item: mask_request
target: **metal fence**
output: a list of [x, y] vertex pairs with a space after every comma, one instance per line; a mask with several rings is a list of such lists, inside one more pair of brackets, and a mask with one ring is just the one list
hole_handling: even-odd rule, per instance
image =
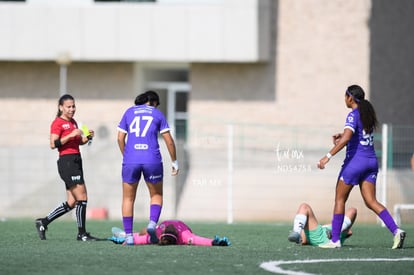
[[[331, 217], [335, 180], [343, 160], [343, 152], [331, 160], [328, 169], [321, 171], [316, 168], [316, 163], [331, 147], [331, 134], [339, 130], [332, 127], [318, 127], [302, 126], [230, 124], [222, 122], [205, 122], [198, 119], [189, 122], [185, 143], [178, 140], [180, 163], [183, 172], [176, 178], [169, 177], [169, 159], [162, 141], [160, 141], [165, 160], [165, 205], [162, 218], [180, 218], [186, 220], [261, 221], [290, 220], [301, 202], [305, 201], [314, 205], [321, 219], [328, 221]], [[33, 217], [44, 215], [65, 198], [64, 187], [57, 173], [56, 165], [57, 153], [48, 149], [48, 124], [29, 119], [21, 122], [0, 121], [0, 171], [1, 175], [0, 206], [0, 218]], [[120, 168], [121, 158], [116, 142], [116, 122], [105, 122], [100, 125], [106, 134], [101, 138], [97, 137], [92, 145], [82, 148], [85, 172], [90, 200], [89, 208], [103, 207], [109, 210], [110, 218], [119, 219], [121, 202]], [[414, 151], [414, 126], [388, 125], [388, 132], [386, 204], [391, 211], [396, 203], [414, 204], [414, 174], [410, 167], [410, 159]], [[148, 193], [142, 183], [139, 188], [135, 214], [139, 218], [146, 218], [148, 214]], [[354, 191], [348, 203], [358, 207], [360, 221], [375, 221], [375, 215], [366, 209], [358, 192]], [[383, 133], [379, 131], [374, 138], [380, 163], [384, 152], [382, 147]], [[401, 211], [402, 222], [411, 222], [410, 209]], [[27, 125], [38, 125], [27, 136]], [[379, 177], [378, 187], [385, 182]], [[12, 143], [10, 137], [17, 137]]]
[[[410, 168], [410, 162], [412, 157], [414, 153], [414, 126], [408, 125], [387, 125], [387, 138], [388, 142], [387, 147], [388, 147], [387, 158], [387, 167], [394, 169], [405, 169]], [[380, 158], [382, 155], [382, 146], [377, 151]], [[382, 135], [378, 135], [378, 140], [382, 141]], [[381, 142], [378, 143], [382, 145]]]

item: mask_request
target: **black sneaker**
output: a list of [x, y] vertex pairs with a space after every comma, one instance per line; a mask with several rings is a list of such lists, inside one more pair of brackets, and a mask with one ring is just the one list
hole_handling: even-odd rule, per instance
[[96, 241], [100, 239], [92, 236], [91, 236], [89, 232], [84, 232], [86, 233], [78, 234], [77, 236], [77, 240], [80, 241]]
[[37, 230], [39, 237], [42, 240], [46, 240], [45, 232], [47, 229], [47, 225], [44, 225], [43, 221], [44, 220], [40, 218], [35, 220], [35, 226]]

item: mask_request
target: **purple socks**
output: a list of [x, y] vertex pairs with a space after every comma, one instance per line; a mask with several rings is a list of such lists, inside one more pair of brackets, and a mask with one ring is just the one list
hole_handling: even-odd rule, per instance
[[162, 206], [160, 205], [155, 204], [151, 204], [150, 207], [150, 221], [152, 221], [156, 224], [158, 223], [161, 212]]
[[[150, 207], [150, 221], [154, 223], [156, 225], [158, 222], [161, 212], [162, 207], [161, 205], [153, 204]], [[132, 234], [133, 232], [133, 216], [129, 216], [131, 217], [123, 217], [123, 224], [124, 230], [126, 234]]]
[[398, 228], [397, 224], [395, 222], [387, 210], [388, 209], [384, 209], [384, 210], [380, 212], [378, 216], [379, 216], [384, 223], [392, 234], [394, 234]]
[[340, 239], [340, 235], [343, 222], [344, 218], [344, 214], [335, 214], [333, 215], [332, 226], [332, 242], [336, 242]]
[[132, 233], [133, 227], [133, 217], [131, 216], [129, 217], [123, 217], [123, 224], [124, 230], [126, 234], [132, 234], [133, 232]]

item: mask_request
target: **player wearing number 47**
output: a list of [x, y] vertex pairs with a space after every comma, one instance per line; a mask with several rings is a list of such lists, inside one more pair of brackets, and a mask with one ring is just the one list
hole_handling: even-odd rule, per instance
[[126, 244], [131, 245], [134, 243], [133, 236], [133, 221], [134, 205], [137, 188], [142, 175], [150, 192], [150, 205], [149, 222], [146, 230], [151, 237], [151, 243], [158, 243], [158, 238], [155, 231], [161, 213], [163, 201], [163, 167], [162, 158], [158, 142], [158, 134], [160, 133], [166, 144], [172, 163], [172, 176], [177, 175], [179, 170], [177, 161], [175, 144], [171, 134], [169, 126], [165, 117], [161, 111], [156, 108], [160, 105], [159, 95], [153, 91], [148, 91], [137, 96], [135, 100], [135, 105], [126, 110], [118, 126], [118, 144], [123, 157], [122, 169], [123, 193], [122, 207], [123, 225], [126, 236]]
[[340, 238], [341, 228], [344, 220], [345, 212], [345, 204], [352, 189], [355, 185], [359, 185], [362, 196], [367, 207], [377, 214], [384, 223], [388, 229], [394, 236], [392, 249], [402, 248], [406, 234], [403, 230], [399, 229], [389, 212], [376, 198], [376, 182], [378, 171], [378, 163], [373, 142], [373, 133], [378, 123], [375, 111], [373, 107], [369, 101], [365, 99], [365, 94], [362, 88], [356, 84], [348, 87], [345, 93], [345, 101], [346, 107], [353, 110], [347, 116], [343, 133], [337, 134], [333, 136], [334, 147], [317, 163], [318, 168], [323, 169], [332, 157], [346, 146], [346, 156], [337, 180], [332, 225], [332, 238], [330, 242], [320, 245], [320, 247], [327, 248], [334, 248], [341, 247]]

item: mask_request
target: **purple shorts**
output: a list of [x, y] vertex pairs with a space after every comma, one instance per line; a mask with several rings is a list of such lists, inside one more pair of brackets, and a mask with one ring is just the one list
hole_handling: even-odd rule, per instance
[[163, 181], [163, 163], [157, 163], [155, 164], [122, 164], [122, 178], [123, 182], [131, 184], [138, 183], [142, 174], [145, 181], [149, 182], [154, 184]]
[[367, 181], [376, 184], [376, 182], [378, 171], [378, 163], [376, 158], [365, 158], [353, 157], [350, 161], [345, 161], [343, 165], [338, 178], [346, 184], [358, 185], [364, 181]]

